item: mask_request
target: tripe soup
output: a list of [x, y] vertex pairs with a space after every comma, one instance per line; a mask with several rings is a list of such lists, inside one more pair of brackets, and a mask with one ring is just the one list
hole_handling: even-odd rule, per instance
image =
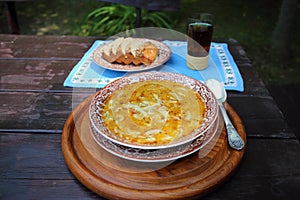
[[149, 80], [133, 83], [122, 87], [115, 91], [105, 100], [101, 113], [101, 117], [105, 125], [109, 131], [116, 135], [117, 138], [121, 139], [133, 144], [146, 145], [157, 145], [166, 144], [192, 133], [195, 129], [199, 128], [204, 119], [206, 111], [205, 105], [199, 94], [186, 86], [173, 82], [165, 80]]

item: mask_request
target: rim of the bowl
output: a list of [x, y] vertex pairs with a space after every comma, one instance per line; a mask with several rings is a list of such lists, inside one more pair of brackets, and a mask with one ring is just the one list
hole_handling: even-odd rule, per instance
[[[118, 144], [129, 147], [133, 148], [148, 149], [160, 149], [169, 148], [184, 144], [192, 141], [199, 136], [204, 133], [210, 128], [217, 118], [219, 110], [217, 101], [212, 91], [203, 83], [197, 80], [187, 76], [181, 74], [169, 72], [143, 72], [141, 73], [133, 74], [114, 80], [99, 91], [95, 95], [91, 102], [89, 109], [89, 118], [91, 124], [97, 132], [106, 138]], [[98, 120], [95, 120], [96, 116], [96, 108], [94, 111], [92, 107], [96, 107], [97, 97], [101, 96], [104, 92], [106, 95], [105, 99], [112, 94], [115, 90], [120, 88], [126, 85], [141, 81], [147, 81], [149, 80], [166, 80], [175, 82], [186, 86], [199, 93], [199, 91], [205, 91], [210, 100], [211, 105], [210, 108], [210, 112], [207, 112], [207, 106], [208, 102], [204, 99], [204, 94], [200, 94], [201, 97], [205, 104], [206, 108], [206, 112], [208, 113], [199, 128], [195, 129], [192, 133], [173, 142], [167, 144], [153, 145], [146, 145], [138, 144], [127, 142], [116, 137], [113, 137], [114, 133], [113, 133], [107, 129], [101, 120], [100, 114], [98, 111]], [[108, 134], [104, 133], [103, 128]], [[114, 90], [112, 88], [115, 86]], [[99, 129], [99, 125], [101, 126]]]

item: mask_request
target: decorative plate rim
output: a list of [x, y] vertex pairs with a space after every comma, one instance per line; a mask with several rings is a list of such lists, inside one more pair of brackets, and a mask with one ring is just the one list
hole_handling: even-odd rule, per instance
[[159, 49], [159, 53], [156, 59], [149, 65], [140, 65], [136, 66], [132, 64], [126, 65], [125, 64], [111, 63], [105, 60], [102, 56], [103, 47], [109, 43], [104, 43], [97, 47], [92, 54], [92, 58], [93, 62], [97, 64], [97, 65], [106, 69], [117, 71], [126, 72], [136, 72], [148, 70], [155, 68], [163, 64], [169, 60], [171, 56], [172, 52], [169, 46], [166, 44], [162, 42], [155, 40], [144, 38], [137, 38], [135, 39], [140, 39], [151, 42], [153, 44]]

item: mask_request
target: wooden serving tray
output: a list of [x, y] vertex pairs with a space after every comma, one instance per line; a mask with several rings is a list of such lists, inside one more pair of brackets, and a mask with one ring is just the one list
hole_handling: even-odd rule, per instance
[[[183, 199], [200, 196], [212, 191], [230, 177], [234, 172], [243, 156], [246, 147], [241, 151], [232, 150], [228, 145], [225, 128], [223, 128], [221, 134], [215, 138], [202, 149], [186, 157], [177, 160], [173, 162], [151, 163], [145, 163], [126, 160], [113, 155], [100, 147], [94, 140], [90, 131], [88, 111], [91, 98], [90, 97], [77, 106], [75, 110], [69, 116], [65, 124], [62, 135], [62, 150], [66, 164], [74, 175], [81, 183], [94, 192], [106, 198], [113, 199]], [[233, 123], [242, 138], [246, 141], [246, 133], [242, 121], [230, 105], [226, 103], [226, 108]]]

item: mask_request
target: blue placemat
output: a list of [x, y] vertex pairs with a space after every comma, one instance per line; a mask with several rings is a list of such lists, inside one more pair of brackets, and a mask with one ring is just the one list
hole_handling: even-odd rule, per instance
[[[168, 62], [161, 66], [148, 71], [162, 71], [173, 72], [183, 74], [204, 82], [208, 79], [213, 78], [224, 83], [226, 90], [244, 91], [243, 80], [237, 66], [232, 57], [229, 51], [226, 43], [211, 43], [210, 56], [208, 67], [204, 70], [198, 71], [189, 69], [186, 64], [186, 60], [187, 46], [186, 42], [178, 41], [163, 41], [172, 49], [172, 55]], [[110, 82], [116, 79], [131, 73], [121, 72], [105, 69], [99, 66], [92, 61], [92, 52], [101, 44], [106, 41], [97, 40], [74, 67], [64, 82], [64, 86], [69, 87], [101, 88]]]

